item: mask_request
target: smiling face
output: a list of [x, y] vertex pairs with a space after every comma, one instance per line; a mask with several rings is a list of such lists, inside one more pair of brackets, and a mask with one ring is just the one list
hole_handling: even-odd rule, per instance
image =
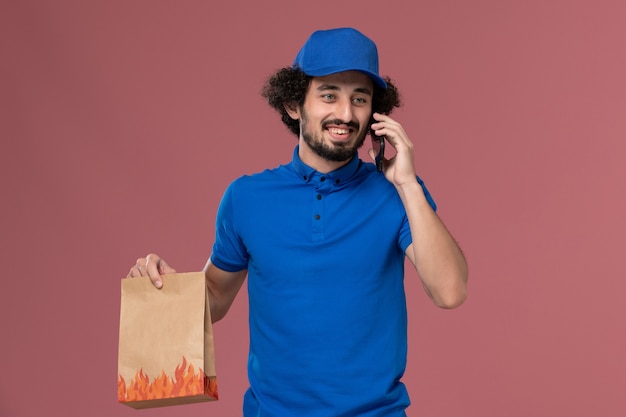
[[357, 71], [348, 71], [326, 76], [313, 78], [306, 94], [303, 106], [298, 108], [288, 108], [287, 110], [292, 119], [300, 119], [300, 157], [303, 162], [321, 172], [329, 172], [340, 167], [350, 160], [363, 144], [368, 131], [368, 127], [372, 111], [372, 105], [373, 83], [367, 75]]

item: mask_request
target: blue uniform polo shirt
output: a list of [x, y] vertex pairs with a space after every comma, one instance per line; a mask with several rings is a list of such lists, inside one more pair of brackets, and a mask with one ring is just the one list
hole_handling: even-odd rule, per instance
[[[291, 163], [235, 180], [225, 192], [217, 214], [216, 237], [211, 258], [213, 264], [226, 271], [248, 270], [250, 345], [248, 364], [249, 388], [244, 397], [244, 415], [257, 417], [358, 416], [404, 416], [410, 399], [400, 379], [405, 371], [407, 347], [407, 319], [403, 280], [405, 250], [412, 241], [404, 208], [396, 190], [371, 163], [365, 163], [355, 156], [348, 164], [333, 172], [322, 175], [299, 160], [297, 147]], [[437, 208], [423, 183], [419, 180], [431, 207]]]

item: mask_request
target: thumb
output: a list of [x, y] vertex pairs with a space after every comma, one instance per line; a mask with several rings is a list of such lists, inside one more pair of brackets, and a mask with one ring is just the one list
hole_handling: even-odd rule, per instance
[[149, 254], [146, 258], [146, 269], [149, 277], [154, 284], [157, 288], [161, 288], [163, 284], [161, 276], [168, 273], [173, 273], [176, 271], [168, 265], [161, 257], [155, 254]]

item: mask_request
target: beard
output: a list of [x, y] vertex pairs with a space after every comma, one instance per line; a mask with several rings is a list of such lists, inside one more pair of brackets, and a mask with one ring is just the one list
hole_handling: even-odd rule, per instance
[[[364, 143], [367, 134], [366, 130], [362, 131], [354, 142], [327, 144], [320, 135], [317, 137], [314, 132], [308, 132], [308, 118], [303, 109], [301, 112], [301, 124], [300, 128], [304, 142], [319, 156], [327, 160], [337, 162], [344, 162], [350, 160]], [[339, 120], [329, 120], [322, 123], [322, 130], [329, 124], [345, 124], [349, 127], [354, 128], [356, 132], [359, 132], [359, 124], [353, 121], [346, 123]]]

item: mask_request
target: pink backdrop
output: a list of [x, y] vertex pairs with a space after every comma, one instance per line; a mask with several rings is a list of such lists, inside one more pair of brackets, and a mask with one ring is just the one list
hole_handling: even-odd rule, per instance
[[406, 274], [410, 319], [409, 365], [405, 378], [413, 400], [409, 416], [626, 416], [626, 355], [624, 247], [626, 200], [626, 1], [449, 1], [361, 2], [43, 1], [5, 0], [0, 3], [0, 104], [3, 284], [0, 294], [1, 356], [0, 415], [9, 417], [49, 415], [80, 416], [238, 416], [246, 384], [247, 318], [246, 293], [241, 293], [227, 318], [216, 325], [220, 402], [137, 412], [116, 402], [116, 377], [120, 281], [137, 258], [151, 251], [164, 255], [179, 271], [201, 270], [211, 249], [216, 207], [225, 187], [233, 178], [290, 160], [294, 141], [258, 94], [262, 81], [276, 69], [289, 64], [309, 33], [315, 29], [351, 25], [371, 36], [379, 45], [382, 72], [396, 80], [406, 106], [396, 114], [416, 144], [416, 164], [440, 206], [439, 212], [467, 254], [470, 267], [470, 296], [464, 307], [451, 311], [438, 310], [427, 300], [413, 272]]

